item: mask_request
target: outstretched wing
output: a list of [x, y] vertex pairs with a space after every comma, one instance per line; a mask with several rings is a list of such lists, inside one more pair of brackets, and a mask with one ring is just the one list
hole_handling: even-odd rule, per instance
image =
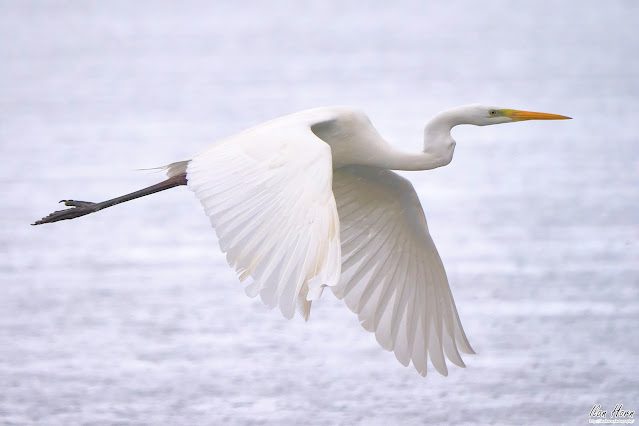
[[272, 308], [278, 305], [284, 316], [290, 319], [294, 314], [297, 302], [303, 316], [308, 317], [310, 300], [320, 297], [323, 285], [336, 285], [340, 274], [339, 224], [332, 188], [332, 164], [330, 147], [314, 135], [307, 124], [291, 116], [255, 127], [216, 144], [191, 160], [187, 167], [188, 184], [201, 202], [218, 236], [221, 250], [226, 253], [228, 263], [235, 268], [241, 280], [250, 276], [255, 281], [246, 288], [247, 295], [254, 297], [259, 294], [266, 305]]
[[458, 350], [467, 353], [474, 353], [463, 331], [442, 263], [428, 230], [422, 207], [411, 183], [390, 170], [361, 166], [352, 166], [335, 170], [333, 178], [333, 190], [337, 205], [341, 228], [342, 272], [338, 285], [332, 289], [338, 298], [343, 298], [350, 309], [357, 314], [362, 325], [366, 330], [374, 332], [378, 343], [384, 348], [394, 352], [398, 360], [406, 367], [412, 359], [414, 367], [425, 377], [427, 371], [427, 356], [440, 374], [447, 375], [445, 356], [456, 365], [465, 367]]

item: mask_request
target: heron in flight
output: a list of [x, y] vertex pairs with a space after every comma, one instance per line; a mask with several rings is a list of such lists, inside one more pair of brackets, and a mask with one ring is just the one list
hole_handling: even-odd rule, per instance
[[292, 318], [296, 310], [307, 320], [312, 301], [318, 299], [326, 286], [357, 315], [362, 326], [373, 333], [381, 346], [393, 353], [405, 367], [411, 362], [421, 375], [427, 375], [427, 357], [440, 374], [448, 375], [446, 358], [456, 366], [466, 367], [459, 353], [474, 353], [463, 330], [442, 262], [431, 237], [420, 201], [411, 183], [392, 170], [419, 171], [445, 166], [452, 160], [456, 142], [451, 136], [452, 127], [464, 124], [481, 126], [527, 120], [556, 120], [570, 117], [480, 105], [468, 105], [437, 113], [425, 126], [423, 152], [411, 153], [396, 149], [383, 139], [364, 113], [351, 107], [326, 107], [303, 111], [264, 123], [215, 143], [189, 160], [176, 162], [166, 166], [167, 180], [136, 192], [102, 202], [63, 200], [68, 209], [57, 211], [33, 224], [37, 225], [80, 217], [120, 203], [178, 186], [187, 185], [200, 201], [219, 239], [220, 247], [241, 281], [251, 278], [245, 292], [252, 297], [259, 295], [268, 308], [278, 306], [285, 318]]

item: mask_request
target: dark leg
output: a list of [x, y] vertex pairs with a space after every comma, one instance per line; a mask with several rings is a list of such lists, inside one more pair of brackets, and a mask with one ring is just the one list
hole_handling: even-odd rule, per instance
[[37, 225], [76, 218], [82, 216], [128, 201], [158, 192], [178, 186], [187, 184], [186, 174], [177, 175], [157, 184], [123, 196], [97, 203], [71, 200], [65, 200], [59, 201], [72, 208], [54, 212], [31, 225]]

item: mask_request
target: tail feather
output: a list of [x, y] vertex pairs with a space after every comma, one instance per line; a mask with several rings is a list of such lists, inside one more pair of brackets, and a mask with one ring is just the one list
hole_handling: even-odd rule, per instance
[[158, 170], [156, 171], [166, 170], [166, 175], [170, 178], [186, 173], [187, 165], [192, 160], [187, 160], [183, 161], [179, 161], [163, 166], [150, 168], [136, 169], [139, 171], [143, 171]]
[[170, 178], [178, 175], [185, 174], [189, 163], [192, 160], [188, 160], [184, 161], [180, 161], [172, 163], [164, 167], [167, 171], [166, 170], [166, 175]]

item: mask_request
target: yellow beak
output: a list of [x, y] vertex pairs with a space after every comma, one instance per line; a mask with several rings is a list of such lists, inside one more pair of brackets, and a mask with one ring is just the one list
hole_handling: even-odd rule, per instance
[[504, 116], [511, 118], [513, 121], [536, 120], [549, 120], [572, 119], [570, 117], [554, 114], [535, 112], [515, 110], [504, 110]]

